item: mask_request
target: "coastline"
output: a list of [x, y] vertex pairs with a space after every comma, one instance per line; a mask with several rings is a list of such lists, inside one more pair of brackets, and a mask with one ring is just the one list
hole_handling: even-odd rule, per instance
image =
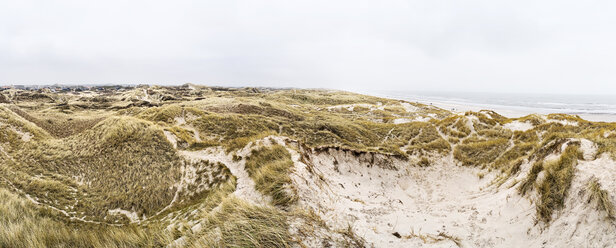
[[440, 99], [428, 99], [431, 97], [413, 98], [417, 95], [411, 95], [408, 97], [397, 96], [375, 92], [359, 91], [355, 92], [356, 93], [370, 95], [378, 97], [422, 103], [423, 104], [435, 106], [446, 110], [458, 113], [463, 113], [469, 111], [491, 110], [509, 118], [517, 118], [532, 114], [546, 115], [548, 114], [559, 113], [573, 115], [577, 115], [586, 120], [596, 122], [616, 122], [616, 114], [580, 113], [570, 112], [528, 107], [520, 106], [510, 106], [478, 103], [474, 102], [449, 101]]
[[[419, 100], [417, 102], [429, 105], [431, 105], [451, 111], [460, 113], [461, 112], [487, 110], [491, 110], [497, 112], [497, 113], [509, 118], [516, 118], [521, 117], [532, 114], [546, 115], [548, 114], [557, 113], [559, 112], [553, 112], [551, 113], [528, 110], [509, 108], [505, 106], [500, 106], [496, 107], [491, 105], [469, 104], [462, 104], [446, 102], [428, 101]], [[590, 114], [584, 113], [578, 114], [565, 112], [564, 114], [577, 115], [581, 117], [582, 119], [595, 122], [616, 122], [616, 115], [612, 114]]]

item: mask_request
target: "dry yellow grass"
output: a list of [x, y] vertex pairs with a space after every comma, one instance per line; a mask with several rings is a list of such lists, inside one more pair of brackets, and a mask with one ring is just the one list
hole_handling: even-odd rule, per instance
[[496, 160], [499, 156], [505, 152], [508, 146], [509, 141], [507, 139], [499, 138], [487, 140], [480, 139], [465, 140], [454, 148], [454, 156], [457, 160], [461, 161], [463, 165], [470, 166], [482, 166], [484, 167]]
[[218, 211], [213, 212], [204, 216], [203, 228], [206, 232], [194, 235], [194, 239], [186, 247], [276, 247], [291, 247], [293, 241], [289, 232], [289, 225], [287, 221], [287, 214], [273, 207], [261, 207], [252, 205], [234, 197], [230, 197], [223, 200]]
[[[272, 196], [273, 206], [258, 207], [227, 196], [235, 189], [235, 180], [223, 164], [215, 163], [192, 164], [180, 157], [162, 131], [169, 131], [178, 138], [178, 150], [200, 150], [219, 145], [232, 154], [255, 140], [271, 135], [287, 136], [310, 148], [333, 147], [361, 152], [371, 152], [404, 158], [419, 156], [418, 166], [428, 166], [436, 158], [451, 154], [464, 165], [500, 171], [499, 184], [520, 172], [522, 163], [534, 163], [529, 174], [518, 185], [521, 195], [536, 191], [540, 197], [536, 211], [540, 220], [548, 222], [553, 211], [560, 209], [574, 173], [572, 169], [579, 154], [572, 145], [564, 151], [560, 150], [563, 144], [577, 138], [585, 138], [597, 144], [599, 156], [606, 153], [616, 156], [616, 124], [587, 122], [575, 116], [549, 115], [549, 119], [576, 123], [576, 126], [547, 122], [536, 114], [510, 120], [491, 111], [470, 112], [458, 115], [426, 105], [336, 91], [198, 87], [144, 87], [118, 92], [108, 89], [95, 96], [24, 92], [11, 93], [0, 107], [0, 195], [8, 199], [2, 207], [5, 219], [0, 218], [1, 247], [89, 247], [124, 247], [163, 246], [182, 236], [193, 246], [265, 247], [270, 246], [286, 247], [292, 244], [288, 231], [289, 207], [298, 199], [289, 174], [293, 166], [288, 152], [281, 146], [258, 148], [245, 158], [233, 157], [234, 162], [246, 161], [246, 167], [259, 192]], [[111, 223], [128, 223], [128, 218], [108, 214], [108, 210], [119, 208], [136, 213], [140, 217], [153, 217], [142, 226], [130, 225], [120, 228], [112, 228], [105, 225], [84, 225], [73, 222], [49, 206], [60, 209], [76, 217]], [[191, 233], [190, 228], [179, 228], [170, 234], [156, 227], [157, 222], [172, 222], [166, 215], [186, 217], [198, 209], [203, 209], [202, 220], [207, 220], [205, 233]], [[614, 216], [608, 197], [599, 185], [590, 183], [590, 201], [610, 216]], [[195, 172], [196, 182], [178, 192], [178, 181], [183, 177], [182, 168], [209, 168]], [[511, 132], [501, 126], [512, 121], [528, 122], [534, 126], [531, 130]], [[349, 230], [340, 230], [352, 246], [362, 246], [361, 238]], [[409, 119], [433, 117], [431, 121], [394, 124], [397, 118]], [[6, 190], [29, 195], [44, 207], [39, 210], [25, 198]], [[555, 163], [543, 163], [547, 155], [561, 153], [561, 159]], [[543, 171], [546, 180], [537, 183], [537, 176]], [[47, 234], [41, 233], [44, 229], [55, 230]], [[24, 246], [15, 242], [28, 239]], [[219, 212], [211, 212], [221, 203]], [[166, 209], [177, 195], [174, 205]], [[438, 239], [451, 239], [442, 234]], [[154, 216], [164, 208], [163, 214]]]
[[556, 210], [562, 209], [574, 176], [575, 166], [580, 156], [579, 146], [569, 145], [565, 150], [558, 161], [546, 164], [544, 167], [546, 174], [544, 179], [538, 187], [538, 191], [540, 196], [540, 200], [537, 204], [537, 215], [542, 221], [549, 222], [552, 218], [552, 213]]
[[250, 155], [246, 159], [246, 169], [255, 182], [257, 190], [272, 197], [272, 202], [274, 205], [287, 206], [297, 201], [297, 193], [289, 174], [291, 173], [293, 162], [289, 153], [283, 146], [277, 145], [270, 147], [263, 147], [252, 151]]
[[597, 178], [592, 178], [588, 183], [588, 188], [589, 192], [588, 203], [594, 202], [597, 209], [605, 213], [608, 219], [613, 220], [616, 218], [616, 210], [610, 196], [609, 192], [601, 188], [601, 184], [599, 183]]
[[144, 227], [136, 226], [115, 227], [103, 225], [75, 224], [68, 224], [57, 219], [54, 212], [48, 209], [42, 209], [28, 201], [4, 189], [0, 189], [0, 237], [0, 247], [23, 248], [70, 247], [160, 247], [164, 246], [172, 241], [170, 234], [163, 229], [157, 226]]

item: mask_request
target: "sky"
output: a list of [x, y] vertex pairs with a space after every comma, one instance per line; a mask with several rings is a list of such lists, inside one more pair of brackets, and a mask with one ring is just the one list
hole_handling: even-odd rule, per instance
[[117, 1], [0, 0], [0, 84], [99, 84], [130, 83], [169, 84], [193, 83], [222, 86], [260, 86], [365, 90], [500, 92], [576, 94], [616, 94], [616, 1], [521, 0], [511, 1], [465, 1], [341, 0], [195, 1], [180, 0], [170, 1]]

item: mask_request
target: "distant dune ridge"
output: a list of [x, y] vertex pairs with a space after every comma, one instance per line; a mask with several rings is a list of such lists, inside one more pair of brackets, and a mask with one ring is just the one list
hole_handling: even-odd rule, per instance
[[455, 112], [416, 102], [383, 98], [332, 90], [208, 87], [189, 84], [180, 86], [132, 86], [72, 88], [6, 89], [0, 92], [0, 199], [0, 247], [611, 247], [616, 246], [616, 159], [616, 123], [587, 121], [578, 116], [562, 114], [529, 115], [511, 119], [490, 110]]

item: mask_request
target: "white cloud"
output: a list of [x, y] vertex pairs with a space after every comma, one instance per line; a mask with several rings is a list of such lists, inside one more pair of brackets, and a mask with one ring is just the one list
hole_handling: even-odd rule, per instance
[[350, 1], [161, 1], [17, 1], [0, 0], [0, 83], [115, 83], [122, 82], [173, 83], [194, 82], [207, 84], [379, 89], [497, 91], [583, 93], [616, 92], [616, 28], [616, 4], [608, 1]]

